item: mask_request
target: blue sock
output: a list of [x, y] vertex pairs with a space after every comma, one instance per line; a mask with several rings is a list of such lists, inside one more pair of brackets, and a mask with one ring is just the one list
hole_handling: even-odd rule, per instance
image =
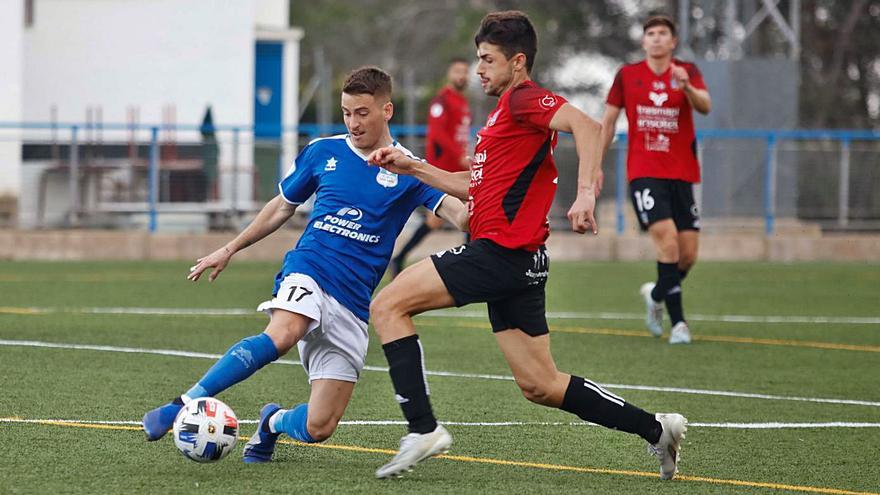
[[285, 412], [279, 418], [274, 418], [276, 429], [285, 433], [296, 440], [306, 443], [315, 443], [315, 441], [308, 432], [307, 428], [308, 408], [308, 404], [300, 404], [294, 408]]
[[278, 358], [278, 352], [270, 337], [264, 333], [244, 339], [229, 348], [226, 352], [185, 395], [190, 399], [208, 396], [214, 396], [249, 377], [258, 370]]

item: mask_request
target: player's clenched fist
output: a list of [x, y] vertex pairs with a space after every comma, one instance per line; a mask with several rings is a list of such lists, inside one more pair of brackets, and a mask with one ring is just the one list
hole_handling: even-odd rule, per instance
[[683, 90], [688, 88], [689, 82], [689, 75], [686, 69], [673, 63], [671, 66], [671, 76], [673, 80], [677, 83], [678, 88]]
[[393, 173], [408, 175], [412, 175], [419, 162], [406, 155], [400, 150], [392, 146], [388, 146], [373, 151], [367, 158], [368, 164], [379, 166]]

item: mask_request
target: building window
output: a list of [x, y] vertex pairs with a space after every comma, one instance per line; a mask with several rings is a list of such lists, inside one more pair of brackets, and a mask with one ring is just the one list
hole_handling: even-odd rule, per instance
[[24, 23], [25, 27], [32, 27], [34, 23], [35, 7], [35, 0], [24, 0]]

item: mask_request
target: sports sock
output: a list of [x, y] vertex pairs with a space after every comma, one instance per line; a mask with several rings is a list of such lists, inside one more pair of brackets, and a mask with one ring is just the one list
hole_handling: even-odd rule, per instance
[[689, 272], [689, 270], [684, 270], [680, 269], [678, 270], [679, 274], [680, 281], [682, 281], [685, 279]]
[[414, 433], [429, 433], [436, 429], [437, 423], [432, 411], [429, 398], [429, 390], [423, 367], [423, 354], [421, 345], [417, 335], [411, 335], [383, 345], [383, 349], [389, 365], [389, 371], [395, 392], [395, 397], [400, 405], [405, 417], [409, 424], [409, 432]]
[[681, 293], [681, 280], [678, 268], [676, 263], [665, 263], [657, 261], [658, 280], [651, 293], [651, 297], [655, 302], [665, 301], [667, 310], [673, 325], [684, 320]]
[[400, 260], [401, 264], [402, 265], [408, 254], [429, 234], [431, 230], [427, 223], [422, 223], [396, 256], [394, 258]]
[[678, 273], [677, 263], [665, 263], [657, 261], [657, 269], [658, 277], [654, 288], [651, 293], [652, 299], [656, 302], [660, 302], [664, 301], [669, 291], [674, 287], [680, 285], [680, 277]]
[[621, 398], [609, 392], [593, 382], [581, 377], [571, 376], [569, 384], [560, 409], [574, 414], [584, 420], [610, 428], [639, 435], [651, 444], [656, 444], [659, 440], [662, 433], [662, 425], [656, 420], [655, 416], [639, 408], [627, 403]]
[[307, 404], [303, 403], [290, 410], [279, 410], [267, 423], [271, 432], [276, 433], [281, 432], [285, 433], [294, 439], [306, 443], [317, 443], [307, 431], [308, 408]]
[[665, 298], [666, 306], [671, 322], [673, 326], [684, 320], [684, 314], [682, 300], [682, 292], [680, 284], [671, 289]]
[[278, 358], [278, 352], [270, 337], [264, 333], [244, 339], [230, 347], [226, 352], [184, 396], [189, 399], [215, 395], [242, 381], [250, 376], [262, 367]]

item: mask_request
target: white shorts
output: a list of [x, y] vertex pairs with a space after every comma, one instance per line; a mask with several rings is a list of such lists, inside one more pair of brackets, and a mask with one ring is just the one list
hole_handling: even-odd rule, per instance
[[261, 303], [257, 309], [271, 315], [272, 310], [279, 309], [303, 315], [312, 319], [305, 336], [297, 344], [303, 366], [311, 382], [317, 379], [332, 379], [353, 382], [357, 382], [364, 365], [368, 347], [368, 324], [356, 316], [334, 298], [322, 290], [315, 280], [303, 273], [291, 273], [283, 280], [276, 295], [272, 300]]

